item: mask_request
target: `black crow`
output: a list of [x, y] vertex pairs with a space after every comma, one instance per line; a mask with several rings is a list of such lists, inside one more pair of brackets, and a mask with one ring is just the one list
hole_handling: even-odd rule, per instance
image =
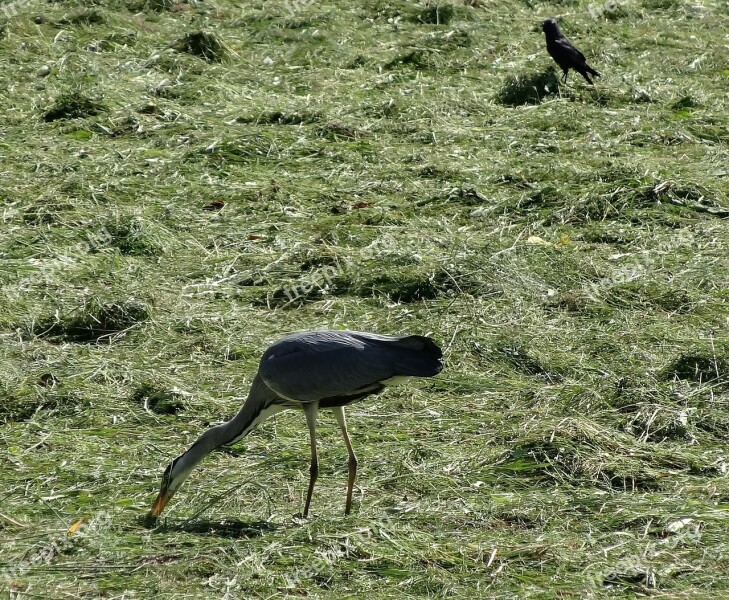
[[571, 44], [569, 40], [563, 36], [556, 22], [549, 18], [542, 23], [542, 28], [545, 33], [548, 52], [563, 71], [564, 75], [562, 80], [566, 83], [568, 71], [571, 67], [583, 76], [590, 85], [594, 84], [588, 74], [595, 76], [600, 76], [599, 73], [587, 65], [585, 56]]

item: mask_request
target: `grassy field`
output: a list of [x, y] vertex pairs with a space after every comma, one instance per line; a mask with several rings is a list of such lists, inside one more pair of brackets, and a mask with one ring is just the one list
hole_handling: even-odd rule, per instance
[[[16, 598], [601, 598], [606, 597], [729, 598], [729, 94], [729, 4], [718, 0], [626, 0], [619, 2], [492, 0], [433, 5], [401, 0], [193, 1], [186, 5], [168, 0], [0, 1], [0, 541], [0, 596]], [[432, 335], [445, 350], [447, 365], [441, 376], [394, 389], [349, 409], [350, 431], [361, 461], [352, 516], [343, 517], [347, 455], [332, 416], [320, 415], [320, 474], [309, 520], [300, 518], [308, 477], [308, 436], [302, 413], [282, 412], [232, 449], [212, 455], [178, 493], [157, 529], [143, 527], [163, 469], [209, 425], [229, 418], [241, 405], [263, 349], [284, 333], [317, 327]], [[602, 75], [593, 89], [574, 74], [559, 88], [539, 24], [552, 16]]]

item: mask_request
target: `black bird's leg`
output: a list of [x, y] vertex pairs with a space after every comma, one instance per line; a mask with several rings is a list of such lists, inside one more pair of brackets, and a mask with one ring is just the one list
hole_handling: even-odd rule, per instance
[[569, 69], [565, 69], [563, 72], [563, 76], [562, 80], [566, 85]]
[[314, 485], [318, 477], [319, 468], [318, 467], [318, 460], [316, 442], [316, 421], [318, 409], [318, 402], [302, 404], [305, 414], [310, 435], [311, 453], [310, 479], [303, 516], [307, 518], [313, 493]]

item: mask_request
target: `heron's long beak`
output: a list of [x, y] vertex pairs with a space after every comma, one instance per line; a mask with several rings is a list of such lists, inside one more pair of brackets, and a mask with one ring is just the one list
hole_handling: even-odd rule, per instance
[[151, 517], [157, 518], [162, 512], [174, 494], [174, 491], [171, 491], [164, 486], [160, 491], [150, 510], [149, 515]]

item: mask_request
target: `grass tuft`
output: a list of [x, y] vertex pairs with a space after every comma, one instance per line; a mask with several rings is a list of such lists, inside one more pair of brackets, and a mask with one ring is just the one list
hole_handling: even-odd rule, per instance
[[64, 119], [69, 119], [84, 118], [97, 115], [107, 109], [105, 105], [99, 101], [91, 98], [79, 90], [70, 90], [59, 95], [53, 102], [43, 115], [44, 121], [49, 122]]
[[322, 137], [332, 141], [345, 140], [356, 140], [360, 135], [360, 133], [356, 127], [339, 121], [330, 121], [317, 128], [316, 133]]
[[321, 120], [322, 116], [318, 113], [314, 112], [292, 112], [288, 113], [280, 111], [269, 111], [256, 116], [242, 116], [235, 119], [239, 123], [249, 123], [275, 125], [296, 125], [316, 123]]
[[122, 255], [133, 256], [158, 256], [165, 251], [166, 243], [164, 231], [158, 227], [153, 226], [149, 221], [137, 216], [128, 215], [106, 223], [105, 227], [110, 237], [110, 244], [119, 249]]
[[547, 368], [536, 358], [532, 356], [522, 347], [510, 341], [508, 341], [496, 346], [496, 352], [501, 358], [516, 369], [528, 375], [541, 377], [550, 382], [554, 382], [561, 379], [559, 374]]
[[144, 382], [133, 390], [131, 397], [131, 401], [156, 414], [167, 415], [174, 415], [184, 410], [185, 406], [182, 397], [178, 391], [159, 387], [153, 383], [149, 382]]
[[56, 22], [58, 26], [69, 26], [81, 25], [86, 26], [101, 25], [106, 23], [104, 16], [97, 8], [84, 8], [72, 12], [58, 20]]
[[401, 67], [409, 67], [418, 70], [425, 70], [429, 69], [433, 66], [432, 57], [432, 53], [426, 49], [414, 49], [405, 52], [397, 56], [383, 65], [384, 70], [395, 69]]
[[150, 11], [155, 12], [166, 11], [185, 3], [180, 0], [139, 0], [136, 2], [130, 2], [130, 10], [141, 11]]
[[608, 305], [619, 307], [629, 307], [634, 309], [649, 308], [656, 308], [670, 312], [689, 312], [694, 309], [697, 303], [697, 299], [691, 291], [661, 284], [657, 282], [648, 282], [636, 280], [628, 282], [620, 283], [607, 287], [603, 293], [603, 298]]
[[456, 10], [454, 6], [451, 2], [437, 2], [426, 7], [419, 13], [419, 20], [424, 23], [438, 25], [447, 25], [452, 21], [456, 14]]
[[140, 324], [149, 319], [149, 307], [144, 303], [134, 299], [119, 301], [105, 302], [95, 297], [86, 301], [83, 306], [75, 310], [45, 318], [34, 323], [33, 330], [34, 334], [58, 343], [66, 342], [81, 343], [98, 342], [121, 333], [134, 326]]
[[708, 350], [702, 353], [695, 352], [682, 354], [677, 357], [664, 372], [666, 377], [701, 383], [712, 382], [724, 383], [729, 382], [729, 356], [716, 354]]
[[170, 46], [179, 52], [187, 53], [200, 58], [208, 62], [220, 62], [226, 57], [227, 51], [225, 46], [218, 35], [214, 33], [205, 31], [198, 31], [189, 33], [179, 39]]
[[364, 277], [347, 274], [335, 280], [335, 294], [356, 295], [362, 297], [385, 297], [395, 302], [410, 303], [449, 297], [464, 293], [476, 293], [480, 287], [480, 283], [467, 274], [454, 273], [441, 269], [433, 271], [429, 270], [422, 270], [412, 266], [406, 267], [397, 267], [393, 265], [385, 272]]
[[555, 69], [551, 66], [541, 73], [529, 73], [517, 75], [510, 75], [503, 83], [495, 98], [496, 102], [503, 105], [513, 107], [528, 104], [540, 104], [545, 98], [557, 94], [559, 89], [559, 81]]

